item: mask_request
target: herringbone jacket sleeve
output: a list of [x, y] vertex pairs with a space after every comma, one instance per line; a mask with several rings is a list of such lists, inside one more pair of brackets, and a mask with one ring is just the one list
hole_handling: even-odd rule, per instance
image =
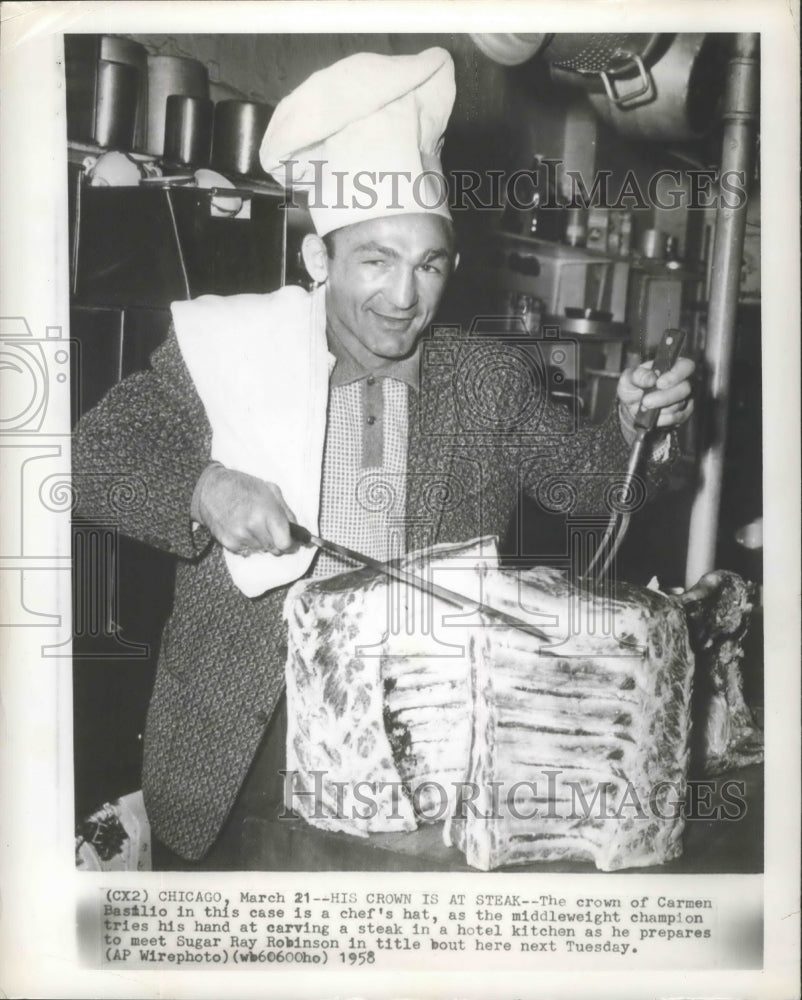
[[[529, 404], [533, 415], [532, 424], [540, 440], [532, 451], [513, 446], [514, 454], [509, 459], [517, 463], [522, 491], [548, 509], [560, 510], [563, 502], [568, 502], [575, 513], [609, 514], [611, 493], [622, 485], [629, 455], [629, 445], [623, 434], [617, 404], [613, 403], [610, 413], [600, 424], [576, 421], [567, 407], [552, 400], [547, 392], [547, 379], [528, 385], [520, 379], [506, 379], [504, 394], [506, 412], [524, 412]], [[670, 444], [660, 461], [649, 459], [640, 469], [633, 495], [639, 496], [638, 506], [665, 486], [665, 474], [676, 456], [675, 436], [671, 435]], [[496, 360], [494, 364], [499, 371], [514, 370]]]
[[79, 516], [116, 524], [124, 534], [190, 560], [202, 554], [212, 539], [208, 530], [191, 522], [190, 506], [196, 483], [210, 459], [211, 432], [202, 403], [185, 366], [173, 329], [166, 340], [151, 356], [151, 370], [133, 374], [111, 389], [101, 402], [81, 419], [73, 436], [72, 456], [76, 511]]

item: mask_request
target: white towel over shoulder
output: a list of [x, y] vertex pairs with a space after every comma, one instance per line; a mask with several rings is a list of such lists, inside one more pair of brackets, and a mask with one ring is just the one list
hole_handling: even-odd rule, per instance
[[[299, 522], [317, 534], [330, 367], [334, 364], [325, 344], [325, 288], [309, 293], [298, 287], [289, 286], [265, 295], [205, 296], [172, 304], [174, 325], [181, 352], [207, 413], [213, 433], [211, 457], [222, 464], [278, 485]], [[310, 545], [292, 554], [277, 556], [262, 552], [246, 558], [225, 551], [225, 559], [234, 584], [251, 598], [303, 576], [316, 552]]]

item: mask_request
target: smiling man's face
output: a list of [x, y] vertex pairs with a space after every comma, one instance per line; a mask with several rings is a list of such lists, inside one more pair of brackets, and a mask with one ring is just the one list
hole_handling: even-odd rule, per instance
[[438, 215], [420, 213], [371, 220], [346, 227], [332, 234], [332, 255], [327, 258], [327, 319], [333, 330], [347, 349], [367, 368], [379, 368], [389, 360], [401, 359], [412, 352], [419, 337], [432, 320], [454, 265], [453, 238], [450, 222]]

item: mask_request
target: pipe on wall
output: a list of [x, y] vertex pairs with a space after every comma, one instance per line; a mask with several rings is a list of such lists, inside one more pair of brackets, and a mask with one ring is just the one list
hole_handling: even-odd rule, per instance
[[739, 172], [746, 183], [750, 177], [759, 104], [758, 81], [759, 34], [737, 34], [735, 38], [729, 65], [722, 118], [724, 123], [708, 321], [708, 329], [704, 361], [709, 380], [701, 415], [707, 427], [706, 446], [701, 458], [698, 485], [691, 512], [686, 569], [686, 585], [690, 587], [705, 573], [714, 568], [726, 441], [734, 334], [748, 200], [737, 206], [728, 204], [721, 178], [733, 178], [733, 171]]

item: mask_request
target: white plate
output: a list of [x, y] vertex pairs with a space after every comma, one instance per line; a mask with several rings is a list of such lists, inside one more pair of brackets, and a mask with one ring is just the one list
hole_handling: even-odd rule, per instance
[[[236, 195], [229, 197], [220, 193], [214, 193], [211, 200], [211, 215], [221, 217], [229, 217], [237, 215], [241, 209], [243, 204], [242, 198]], [[234, 189], [234, 184], [221, 174], [208, 168], [201, 168], [196, 170], [194, 175], [199, 187], [203, 188], [224, 189]]]

